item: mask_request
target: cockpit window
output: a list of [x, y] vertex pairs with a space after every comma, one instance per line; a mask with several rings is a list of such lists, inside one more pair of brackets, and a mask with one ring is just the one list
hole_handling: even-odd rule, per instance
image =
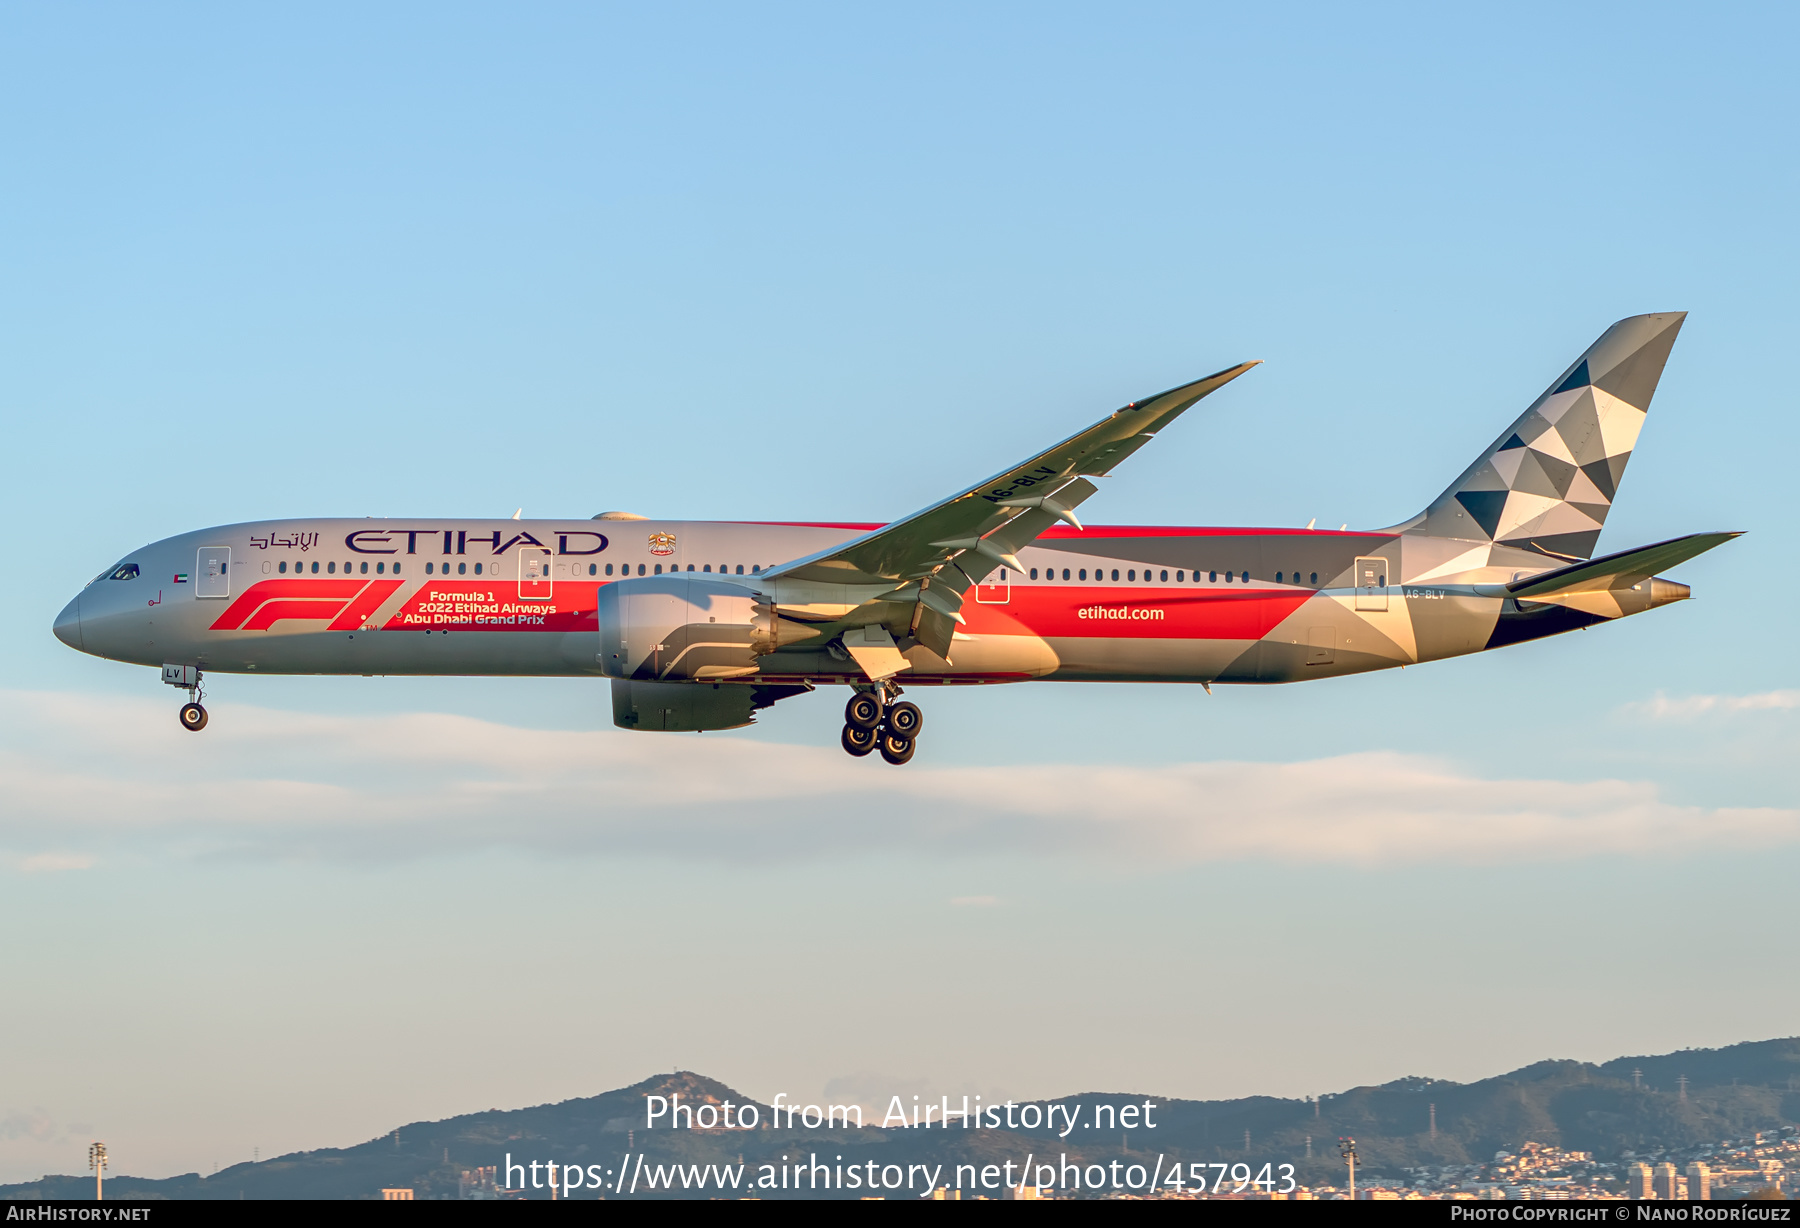
[[113, 580], [128, 580], [137, 578], [140, 573], [139, 565], [132, 563], [126, 563], [121, 565], [111, 573], [109, 578]]

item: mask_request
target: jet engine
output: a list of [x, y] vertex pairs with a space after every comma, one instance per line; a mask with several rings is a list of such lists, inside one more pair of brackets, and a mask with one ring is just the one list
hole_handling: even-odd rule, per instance
[[752, 677], [759, 671], [758, 658], [784, 645], [819, 636], [819, 631], [778, 615], [770, 603], [749, 586], [689, 573], [674, 573], [666, 576], [637, 578], [601, 585], [598, 596], [601, 671], [611, 678], [666, 682], [720, 681]]

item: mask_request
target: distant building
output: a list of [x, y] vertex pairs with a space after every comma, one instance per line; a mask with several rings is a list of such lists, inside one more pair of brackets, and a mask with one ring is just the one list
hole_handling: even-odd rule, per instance
[[1711, 1199], [1711, 1170], [1708, 1165], [1700, 1162], [1689, 1163], [1687, 1170], [1688, 1200], [1703, 1201]]
[[492, 1200], [500, 1197], [497, 1185], [497, 1167], [489, 1165], [461, 1171], [459, 1178], [459, 1200]]
[[1663, 1162], [1655, 1167], [1652, 1186], [1655, 1195], [1658, 1199], [1670, 1201], [1680, 1200], [1680, 1193], [1678, 1187], [1678, 1174], [1674, 1164], [1667, 1162]]
[[410, 1188], [382, 1188], [381, 1193], [382, 1200], [402, 1200], [409, 1201], [414, 1200], [414, 1190]]
[[1628, 1199], [1642, 1200], [1654, 1197], [1651, 1171], [1648, 1164], [1641, 1162], [1626, 1165], [1624, 1176], [1625, 1182], [1625, 1194]]

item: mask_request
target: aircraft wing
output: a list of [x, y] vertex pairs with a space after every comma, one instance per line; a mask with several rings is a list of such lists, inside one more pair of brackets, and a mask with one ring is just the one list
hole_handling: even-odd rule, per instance
[[1735, 532], [1715, 532], [1688, 535], [1632, 550], [1612, 554], [1509, 583], [1505, 587], [1509, 595], [1526, 600], [1554, 595], [1620, 589], [1652, 577], [1661, 570], [1689, 560], [1742, 534]]
[[965, 592], [996, 567], [1020, 568], [1014, 553], [1059, 520], [1081, 527], [1073, 509], [1098, 489], [1088, 478], [1104, 476], [1193, 404], [1258, 364], [1247, 362], [1123, 407], [1090, 427], [953, 496], [836, 547], [776, 567], [764, 573], [765, 580], [892, 589], [872, 599], [914, 607], [906, 627], [919, 641], [946, 659]]
[[978, 577], [1001, 565], [1018, 567], [1008, 556], [1060, 519], [1078, 525], [1071, 510], [1097, 489], [1085, 476], [1104, 476], [1194, 403], [1258, 364], [1251, 361], [1123, 407], [1091, 427], [966, 490], [837, 547], [779, 566], [764, 574], [829, 583], [861, 584], [915, 580], [933, 575], [947, 563], [973, 552], [981, 561], [969, 560]]

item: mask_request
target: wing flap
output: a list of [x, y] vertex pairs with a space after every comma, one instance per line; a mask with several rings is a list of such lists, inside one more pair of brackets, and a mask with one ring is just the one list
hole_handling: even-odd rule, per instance
[[1122, 408], [1087, 429], [965, 491], [841, 545], [773, 568], [768, 576], [846, 584], [900, 582], [931, 574], [971, 547], [960, 543], [989, 538], [996, 530], [1026, 516], [1050, 513], [1030, 536], [1006, 535], [1014, 552], [1058, 518], [1048, 504], [1033, 506], [1046, 496], [1065, 511], [1096, 490], [1089, 482], [1077, 487], [1083, 474], [1104, 475], [1196, 402], [1258, 364], [1249, 361]]

